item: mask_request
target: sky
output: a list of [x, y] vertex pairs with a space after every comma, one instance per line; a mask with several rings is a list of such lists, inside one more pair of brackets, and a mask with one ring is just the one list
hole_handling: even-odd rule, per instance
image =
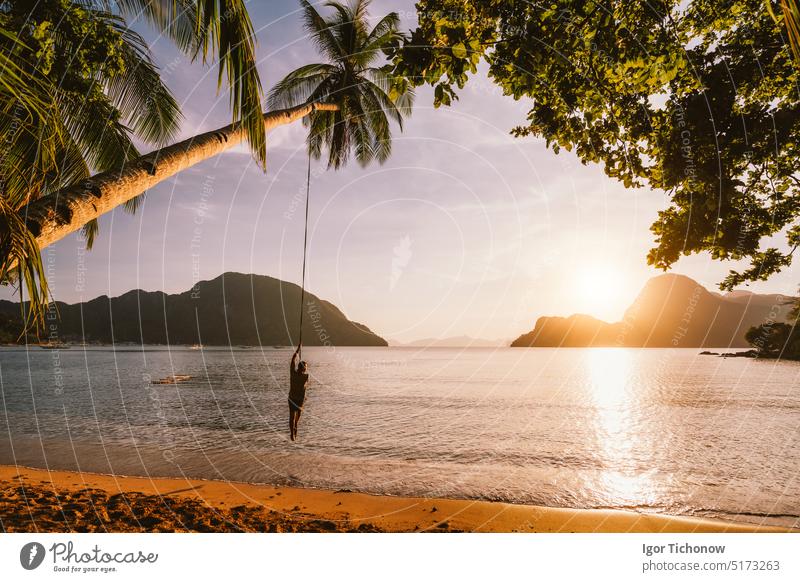
[[[587, 313], [609, 321], [618, 320], [649, 278], [661, 273], [646, 265], [645, 256], [653, 242], [649, 227], [667, 201], [663, 193], [647, 189], [626, 189], [595, 165], [584, 166], [568, 151], [555, 155], [539, 138], [512, 138], [509, 130], [525, 121], [528, 105], [503, 96], [481, 67], [451, 107], [434, 109], [431, 89], [419, 88], [413, 114], [402, 131], [394, 130], [393, 154], [385, 164], [362, 168], [355, 163], [339, 171], [327, 170], [322, 162], [314, 164], [311, 192], [307, 285], [311, 292], [338, 305], [350, 319], [364, 323], [381, 336], [398, 341], [465, 335], [506, 340], [530, 330], [539, 316]], [[306, 173], [303, 126], [298, 122], [269, 133], [267, 174], [258, 168], [243, 146], [194, 167], [152, 189], [135, 217], [119, 209], [100, 218], [101, 232], [91, 252], [75, 234], [42, 251], [55, 299], [72, 303], [103, 295], [116, 296], [134, 288], [180, 292], [227, 271], [262, 274], [300, 283], [303, 236], [302, 205]], [[183, 109], [181, 139], [231, 123], [227, 90], [216, 91], [217, 68], [191, 62], [145, 26], [133, 24], [147, 38], [165, 80]], [[297, 66], [320, 60], [301, 26], [298, 1], [248, 2], [258, 41], [259, 71], [266, 90]], [[705, 254], [682, 259], [673, 269], [713, 289], [736, 264], [715, 262]], [[370, 11], [373, 17], [397, 10], [407, 30], [416, 23], [412, 1], [375, 0]], [[797, 274], [790, 269], [768, 281], [750, 285], [750, 291], [794, 294]], [[5, 288], [0, 297], [16, 298]]]

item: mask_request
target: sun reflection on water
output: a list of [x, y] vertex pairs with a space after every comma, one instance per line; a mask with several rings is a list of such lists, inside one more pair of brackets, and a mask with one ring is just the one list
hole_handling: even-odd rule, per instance
[[640, 417], [633, 379], [632, 355], [626, 348], [598, 348], [588, 351], [588, 362], [591, 396], [595, 409], [595, 433], [603, 463], [600, 486], [607, 491], [611, 501], [631, 505], [646, 505], [653, 496], [653, 484], [647, 474], [636, 467], [635, 453], [642, 454], [634, 448], [642, 446], [637, 431], [637, 423]]

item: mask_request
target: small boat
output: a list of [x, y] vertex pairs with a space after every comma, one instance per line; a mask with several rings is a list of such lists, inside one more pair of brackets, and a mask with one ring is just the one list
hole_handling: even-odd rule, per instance
[[201, 350], [205, 347], [201, 344], [194, 344], [189, 348], [192, 350]]
[[172, 375], [161, 379], [152, 381], [152, 384], [176, 384], [190, 380], [193, 377], [189, 375]]
[[59, 349], [57, 350], [66, 349], [70, 349], [70, 345], [62, 343], [39, 343], [39, 347], [43, 349]]

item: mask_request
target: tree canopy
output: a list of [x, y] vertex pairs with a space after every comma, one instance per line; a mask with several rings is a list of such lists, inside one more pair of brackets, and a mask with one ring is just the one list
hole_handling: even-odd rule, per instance
[[419, 27], [393, 49], [394, 74], [407, 77], [414, 85], [434, 85], [435, 105], [449, 105], [484, 58], [490, 78], [512, 99], [531, 98], [533, 107], [512, 134], [542, 136], [553, 151], [572, 150], [583, 163], [601, 163], [606, 174], [631, 187], [646, 186], [667, 191], [672, 201], [651, 227], [656, 242], [646, 258], [651, 265], [666, 270], [683, 255], [707, 251], [715, 260], [748, 260], [746, 269], [731, 272], [720, 285], [728, 289], [747, 281], [764, 279], [790, 264], [800, 240], [800, 179], [798, 173], [800, 122], [798, 77], [786, 31], [796, 31], [796, 20], [762, 0], [612, 0], [554, 0], [544, 3], [521, 0], [421, 0], [417, 5]]

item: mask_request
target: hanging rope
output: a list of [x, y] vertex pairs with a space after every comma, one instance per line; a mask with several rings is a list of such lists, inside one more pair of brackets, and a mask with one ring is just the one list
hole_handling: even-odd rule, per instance
[[308, 156], [307, 183], [305, 213], [305, 220], [304, 241], [303, 256], [302, 277], [301, 292], [300, 313], [299, 348], [299, 359], [302, 360], [302, 340], [304, 307], [305, 285], [306, 266], [307, 254], [308, 221], [309, 205], [310, 186], [311, 168], [311, 153], [309, 150]]

